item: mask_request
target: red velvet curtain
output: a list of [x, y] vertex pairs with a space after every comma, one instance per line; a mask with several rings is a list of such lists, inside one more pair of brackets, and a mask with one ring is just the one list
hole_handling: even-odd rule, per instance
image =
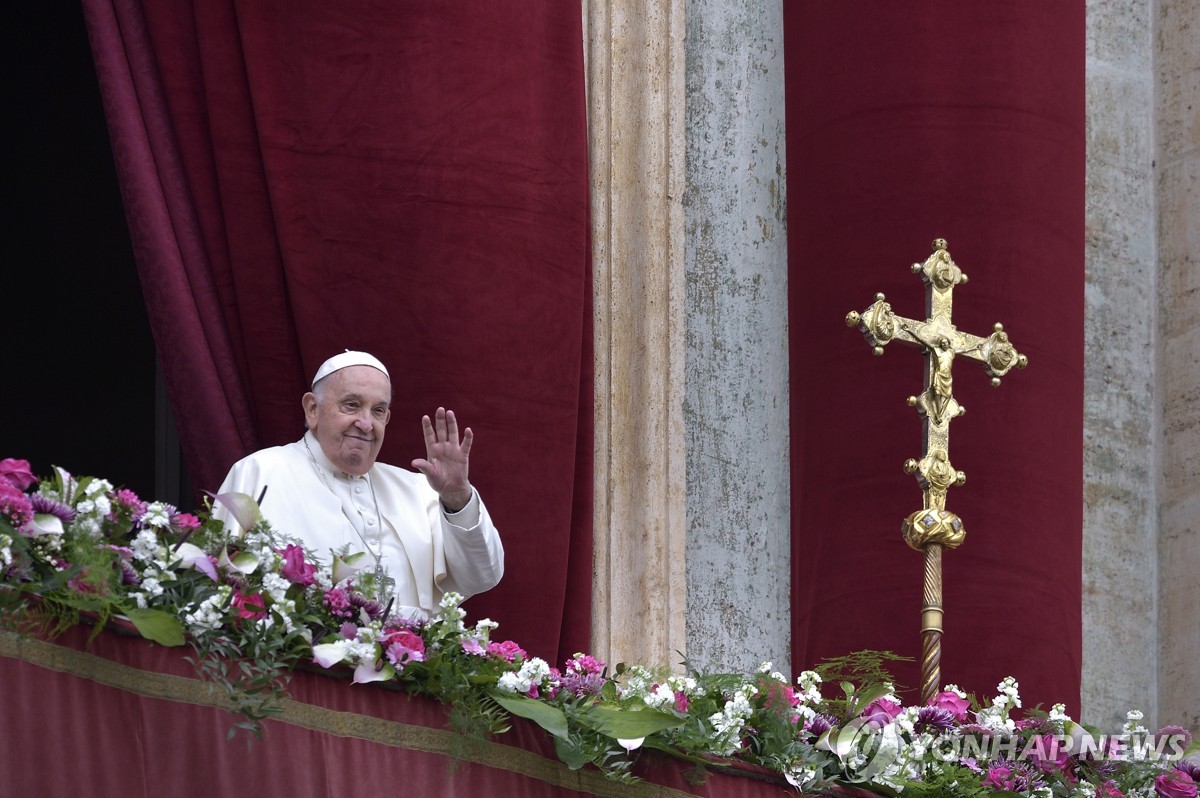
[[[1064, 701], [1078, 710], [1081, 650], [1082, 413], [1084, 242], [1084, 3], [1030, 0], [996, 3], [789, 2], [785, 3], [792, 397], [793, 615], [794, 662], [802, 665], [867, 647], [918, 656], [923, 558], [901, 542], [900, 521], [921, 506], [920, 489], [900, 464], [921, 454], [920, 420], [904, 399], [922, 390], [923, 362], [914, 349], [895, 344], [876, 360], [859, 333], [842, 325], [847, 311], [862, 310], [882, 291], [899, 315], [924, 319], [923, 284], [907, 267], [928, 257], [931, 239], [942, 237], [971, 282], [954, 290], [954, 321], [959, 330], [986, 335], [999, 320], [1032, 364], [993, 391], [980, 367], [961, 358], [955, 368], [954, 395], [970, 411], [952, 425], [950, 453], [954, 466], [968, 474], [966, 485], [951, 490], [947, 506], [965, 521], [966, 543], [944, 556], [946, 614], [942, 678], [988, 697], [1005, 674], [1018, 678], [1026, 706]], [[920, 683], [916, 664], [897, 668], [899, 680], [911, 688]]]
[[405, 466], [423, 451], [419, 417], [445, 404], [477, 433], [471, 471], [506, 542], [509, 569], [501, 587], [468, 603], [473, 615], [501, 620], [500, 638], [512, 637], [540, 656], [566, 655], [588, 647], [590, 607], [592, 410], [589, 212], [580, 5], [545, 3], [513, 13], [505, 4], [476, 0], [451, 3], [83, 0], [133, 242], [154, 334], [193, 484], [199, 491], [216, 489], [230, 463], [256, 448], [297, 440], [303, 428], [299, 400], [320, 361], [346, 347], [370, 350], [387, 363], [393, 377], [394, 413], [380, 459]]

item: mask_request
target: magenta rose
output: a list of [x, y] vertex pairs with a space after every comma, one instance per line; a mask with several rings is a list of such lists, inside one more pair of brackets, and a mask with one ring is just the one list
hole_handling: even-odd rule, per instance
[[1156, 794], [1162, 798], [1196, 798], [1198, 791], [1197, 783], [1187, 773], [1177, 770], [1172, 770], [1161, 775], [1156, 779], [1154, 787]]
[[1110, 779], [1104, 783], [1096, 786], [1095, 798], [1125, 798], [1124, 794], [1118, 787], [1114, 781]]
[[860, 716], [869, 724], [878, 728], [888, 725], [903, 711], [901, 706], [890, 700], [881, 698], [869, 704]]
[[0, 459], [0, 480], [6, 481], [21, 492], [27, 489], [37, 481], [31, 471], [31, 467], [29, 461], [10, 458]]
[[964, 723], [968, 718], [969, 702], [952, 691], [942, 691], [930, 700], [929, 705], [948, 711], [958, 723]]
[[1017, 782], [1011, 767], [1005, 764], [995, 764], [990, 766], [986, 777], [983, 784], [1000, 790], [1011, 790], [1015, 789]]
[[266, 607], [264, 598], [259, 594], [244, 594], [240, 591], [235, 591], [232, 604], [238, 617], [248, 620], [258, 620], [266, 616]]
[[1025, 750], [1026, 757], [1044, 772], [1049, 773], [1054, 771], [1065, 772], [1069, 766], [1069, 755], [1064, 741], [1054, 734], [1044, 734], [1030, 741]]
[[315, 584], [316, 567], [306, 562], [302, 547], [294, 545], [288, 545], [282, 552], [283, 565], [280, 572], [283, 577], [293, 584], [304, 586], [309, 586]]

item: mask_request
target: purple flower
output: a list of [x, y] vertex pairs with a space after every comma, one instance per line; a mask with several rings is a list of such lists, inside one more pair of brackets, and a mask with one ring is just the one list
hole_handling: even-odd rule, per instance
[[954, 716], [950, 711], [939, 706], [931, 705], [919, 709], [915, 726], [919, 731], [939, 733], [949, 731], [954, 725]]
[[835, 726], [836, 722], [834, 718], [824, 714], [817, 714], [805, 724], [805, 730], [811, 733], [818, 738], [826, 732], [831, 730]]
[[589, 655], [579, 654], [565, 663], [561, 679], [562, 688], [576, 696], [593, 695], [600, 693], [604, 683], [603, 672], [605, 667], [605, 663]]
[[1190, 776], [1195, 783], [1200, 783], [1200, 763], [1190, 760], [1185, 759], [1176, 763], [1176, 769]]
[[60, 519], [64, 525], [75, 519], [76, 511], [69, 504], [38, 494], [34, 494], [28, 497], [34, 513], [52, 515]]
[[383, 608], [378, 601], [366, 597], [357, 593], [352, 593], [349, 597], [350, 605], [364, 612], [373, 620], [379, 619], [383, 613]]
[[1041, 774], [1029, 764], [1022, 762], [1013, 762], [1005, 760], [999, 760], [989, 767], [988, 774], [982, 784], [998, 789], [1020, 792], [1033, 790], [1043, 785], [1043, 780]]

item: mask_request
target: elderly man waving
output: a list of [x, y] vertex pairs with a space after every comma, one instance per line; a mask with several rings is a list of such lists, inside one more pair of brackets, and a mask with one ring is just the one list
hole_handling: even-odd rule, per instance
[[[474, 435], [468, 427], [460, 434], [454, 413], [439, 407], [433, 417], [422, 417], [427, 456], [411, 462], [417, 473], [376, 461], [390, 416], [391, 384], [387, 369], [375, 356], [362, 352], [346, 351], [325, 361], [314, 376], [312, 389], [301, 398], [308, 432], [297, 442], [256, 452], [233, 465], [219, 492], [239, 492], [257, 497], [268, 487], [261, 510], [274, 529], [298, 539], [320, 557], [332, 551], [367, 552], [382, 602], [394, 599], [393, 614], [424, 620], [435, 613], [443, 593], [454, 591], [467, 596], [493, 588], [503, 575], [503, 545], [482, 501], [468, 479], [468, 459]], [[227, 513], [217, 515], [229, 523]]]

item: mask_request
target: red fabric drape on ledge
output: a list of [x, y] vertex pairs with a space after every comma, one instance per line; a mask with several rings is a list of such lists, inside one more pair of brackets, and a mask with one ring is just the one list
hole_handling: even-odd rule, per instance
[[[860, 334], [842, 325], [847, 311], [864, 309], [882, 291], [898, 315], [925, 319], [924, 285], [907, 267], [928, 257], [931, 239], [942, 237], [970, 281], [954, 291], [953, 321], [960, 330], [986, 335], [999, 320], [1032, 364], [993, 391], [979, 366], [962, 358], [955, 364], [954, 395], [970, 412], [952, 424], [950, 456], [969, 481], [950, 491], [947, 507], [962, 516], [968, 534], [962, 548], [945, 553], [943, 680], [988, 697], [1005, 674], [1019, 679], [1025, 707], [1062, 701], [1078, 710], [1081, 650], [1082, 402], [1084, 215], [1084, 3], [936, 1], [918, 4], [785, 2], [792, 401], [793, 613], [794, 662], [800, 665], [870, 647], [918, 657], [923, 559], [900, 539], [900, 520], [922, 506], [919, 486], [900, 469], [906, 458], [921, 456], [920, 420], [904, 399], [921, 392], [924, 364], [916, 350], [896, 343], [875, 360]], [[916, 663], [897, 669], [899, 681], [914, 689], [920, 682]]]
[[380, 459], [405, 466], [423, 451], [419, 417], [445, 404], [476, 432], [471, 473], [504, 537], [509, 565], [502, 586], [466, 605], [473, 615], [500, 619], [501, 632], [542, 657], [566, 656], [589, 645], [592, 421], [590, 271], [586, 134], [580, 7], [550, 3], [514, 15], [502, 4], [473, 0], [454, 4], [83, 0], [133, 242], [155, 339], [194, 487], [213, 491], [232, 462], [255, 448], [294, 441], [303, 431], [299, 400], [320, 361], [346, 347], [379, 355], [393, 374], [393, 419]]
[[87, 628], [75, 627], [53, 644], [0, 632], [0, 716], [13, 731], [0, 747], [0, 769], [4, 774], [6, 795], [37, 798], [132, 796], [294, 798], [364, 795], [452, 798], [467, 795], [531, 798], [690, 798], [780, 798], [799, 795], [774, 774], [744, 776], [714, 770], [697, 784], [695, 766], [648, 749], [639, 753], [634, 773], [645, 782], [628, 786], [609, 780], [592, 767], [571, 771], [556, 758], [552, 737], [529, 721], [514, 717], [510, 731], [472, 744], [449, 730], [447, 706], [377, 685], [355, 685], [320, 671], [294, 673], [280, 716], [264, 722], [263, 739], [227, 739], [236, 717], [221, 706], [223, 696], [198, 680], [183, 656], [191, 649], [170, 649], [104, 631], [89, 645]]

